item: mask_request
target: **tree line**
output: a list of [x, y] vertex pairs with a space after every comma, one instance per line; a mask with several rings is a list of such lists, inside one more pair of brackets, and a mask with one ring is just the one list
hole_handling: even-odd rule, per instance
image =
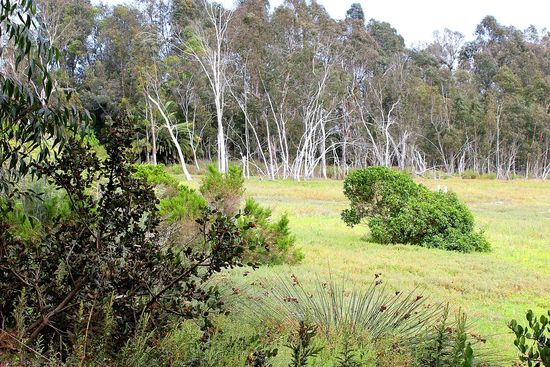
[[434, 33], [433, 41], [420, 47], [406, 48], [403, 37], [387, 22], [367, 18], [369, 10], [353, 3], [343, 20], [334, 20], [317, 1], [289, 0], [272, 10], [267, 0], [240, 0], [233, 11], [206, 0], [143, 0], [113, 7], [92, 4], [89, 0], [39, 0], [38, 10], [49, 40], [60, 49], [62, 62], [56, 71], [58, 87], [71, 90], [94, 117], [93, 132], [101, 143], [106, 126], [113, 123], [110, 117], [121, 109], [129, 109], [138, 125], [132, 146], [145, 163], [180, 163], [183, 172], [190, 180], [189, 167], [204, 159], [217, 161], [219, 170], [225, 172], [230, 161], [239, 161], [246, 176], [257, 174], [271, 178], [307, 179], [312, 177], [343, 176], [351, 169], [373, 165], [409, 169], [419, 174], [434, 169], [457, 175], [469, 170], [508, 179], [516, 175], [547, 179], [550, 175], [550, 32], [533, 27], [523, 30], [501, 24], [489, 15], [477, 25], [473, 41], [450, 29]]

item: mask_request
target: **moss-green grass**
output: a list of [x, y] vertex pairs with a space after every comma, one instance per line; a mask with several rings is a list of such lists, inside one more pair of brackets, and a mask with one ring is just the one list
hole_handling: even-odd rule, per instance
[[[342, 191], [343, 182], [330, 180], [298, 182], [294, 181], [268, 181], [253, 179], [246, 181], [247, 195], [272, 208], [276, 214], [285, 212], [289, 214], [291, 227], [297, 238], [297, 245], [303, 249], [306, 259], [295, 267], [282, 266], [258, 269], [254, 275], [262, 277], [272, 273], [285, 274], [293, 273], [303, 280], [332, 275], [343, 275], [356, 285], [370, 282], [375, 273], [382, 273], [385, 281], [390, 287], [401, 290], [418, 287], [435, 302], [449, 302], [455, 307], [464, 309], [473, 323], [473, 328], [488, 339], [487, 346], [497, 353], [513, 357], [514, 347], [506, 323], [513, 318], [523, 319], [526, 310], [530, 308], [539, 313], [550, 307], [550, 182], [517, 180], [511, 181], [481, 180], [466, 180], [453, 178], [439, 181], [421, 179], [417, 180], [434, 190], [439, 184], [453, 191], [472, 209], [478, 228], [484, 229], [492, 247], [492, 252], [464, 254], [404, 245], [383, 245], [367, 242], [368, 228], [364, 226], [349, 228], [340, 220], [340, 211], [348, 205]], [[191, 186], [197, 186], [198, 178]]]

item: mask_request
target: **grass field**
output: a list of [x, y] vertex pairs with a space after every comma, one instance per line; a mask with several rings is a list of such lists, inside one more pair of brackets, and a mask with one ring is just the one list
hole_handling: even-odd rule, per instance
[[[446, 186], [466, 202], [473, 212], [478, 227], [484, 229], [493, 249], [490, 253], [464, 254], [404, 245], [383, 245], [367, 242], [367, 226], [349, 228], [340, 220], [340, 211], [348, 205], [342, 191], [343, 181], [311, 181], [305, 182], [248, 180], [246, 194], [273, 209], [276, 214], [289, 213], [291, 227], [297, 238], [297, 244], [305, 254], [304, 262], [294, 267], [279, 266], [257, 270], [255, 276], [262, 277], [272, 273], [284, 275], [293, 273], [305, 283], [318, 277], [344, 276], [356, 286], [372, 281], [374, 273], [381, 273], [388, 286], [396, 290], [409, 290], [417, 287], [434, 302], [450, 302], [453, 307], [463, 309], [474, 323], [473, 329], [488, 339], [487, 346], [497, 353], [512, 357], [514, 352], [511, 335], [505, 324], [513, 318], [523, 319], [526, 310], [530, 308], [538, 312], [550, 307], [550, 183], [534, 181], [461, 180], [462, 179], [418, 180], [434, 190], [437, 185]], [[199, 185], [196, 179], [192, 186]]]

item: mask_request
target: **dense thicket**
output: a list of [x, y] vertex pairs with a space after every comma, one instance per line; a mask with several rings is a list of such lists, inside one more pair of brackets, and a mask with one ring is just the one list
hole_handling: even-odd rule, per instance
[[159, 332], [177, 315], [183, 319], [203, 320], [201, 327], [207, 337], [212, 326], [208, 315], [224, 305], [216, 288], [204, 285], [216, 274], [226, 269], [241, 265], [247, 243], [240, 232], [253, 226], [251, 222], [237, 226], [236, 219], [218, 211], [204, 209], [197, 220], [200, 227], [194, 240], [166, 245], [159, 230], [157, 198], [152, 188], [137, 173], [132, 165], [133, 121], [123, 112], [111, 118], [104, 140], [104, 158], [99, 157], [81, 118], [87, 113], [75, 107], [69, 95], [48, 70], [58, 62], [59, 51], [44, 40], [42, 30], [35, 17], [35, 3], [31, 0], [15, 2], [1, 0], [0, 5], [0, 26], [4, 43], [0, 49], [3, 69], [0, 78], [0, 295], [0, 359], [11, 365], [11, 352], [19, 352], [12, 357], [20, 364], [32, 365], [24, 360], [27, 351], [55, 365], [50, 358], [64, 360], [77, 355], [82, 365], [88, 353], [97, 357], [100, 365], [123, 348], [127, 341], [140, 330], [148, 330], [150, 322]]
[[304, 178], [348, 173], [349, 168], [371, 165], [410, 167], [419, 173], [435, 167], [449, 173], [462, 173], [466, 170], [494, 174], [502, 178], [522, 174], [546, 179], [550, 173], [550, 35], [531, 27], [524, 31], [500, 24], [490, 15], [481, 20], [471, 42], [462, 34], [448, 30], [436, 34], [432, 43], [412, 49], [405, 47], [403, 37], [388, 23], [368, 18], [369, 11], [354, 3], [344, 20], [334, 21], [316, 1], [290, 0], [272, 10], [266, 0], [242, 0], [233, 12], [200, 0], [143, 0], [115, 7], [95, 6], [88, 0], [40, 0], [39, 10], [50, 40], [62, 50], [63, 64], [58, 71], [79, 96], [81, 103], [97, 117], [95, 129], [100, 138], [109, 115], [128, 105], [142, 125], [133, 142], [143, 162], [179, 162], [187, 172], [187, 165], [201, 159], [218, 159], [218, 168], [225, 172], [229, 160], [241, 160], [246, 174], [258, 172], [269, 177]]

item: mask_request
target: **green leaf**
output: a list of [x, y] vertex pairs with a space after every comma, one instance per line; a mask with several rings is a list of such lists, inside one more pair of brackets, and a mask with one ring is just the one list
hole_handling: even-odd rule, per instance
[[45, 86], [45, 92], [46, 98], [47, 100], [50, 96], [52, 91], [53, 85], [51, 78], [48, 76]]

